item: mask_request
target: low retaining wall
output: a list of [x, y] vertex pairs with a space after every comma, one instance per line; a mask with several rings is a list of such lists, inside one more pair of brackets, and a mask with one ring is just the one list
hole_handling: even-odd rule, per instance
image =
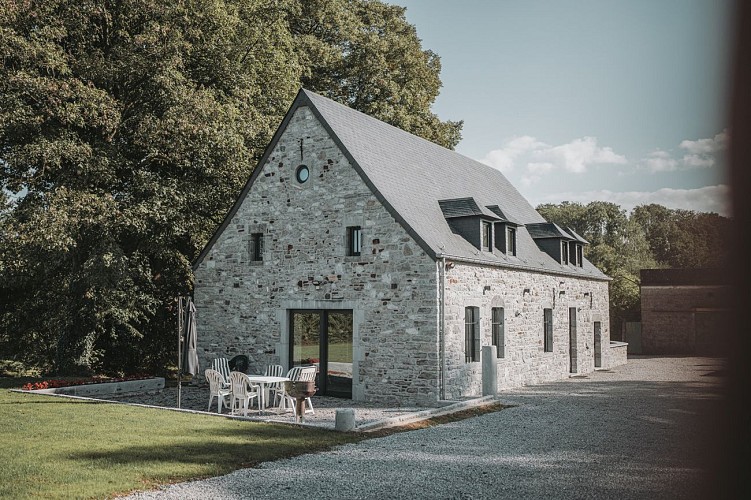
[[28, 391], [29, 392], [44, 394], [56, 394], [89, 397], [95, 397], [105, 395], [116, 395], [134, 393], [143, 393], [161, 391], [165, 385], [165, 379], [161, 377], [147, 379], [79, 385], [63, 387]]
[[628, 343], [615, 341], [610, 341], [610, 350], [609, 354], [610, 360], [610, 364], [609, 368], [622, 365], [627, 363]]

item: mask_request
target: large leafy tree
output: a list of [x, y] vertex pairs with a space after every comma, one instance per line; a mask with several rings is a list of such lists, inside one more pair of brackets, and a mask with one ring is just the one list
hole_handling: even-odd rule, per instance
[[376, 1], [336, 0], [300, 0], [290, 19], [290, 29], [297, 41], [296, 45], [303, 69], [301, 80], [304, 86], [342, 103], [448, 148], [453, 149], [460, 140], [461, 122], [442, 122], [429, 110], [441, 87], [439, 57], [431, 51], [422, 49], [414, 27], [405, 20], [403, 7], [389, 5]]
[[731, 220], [714, 213], [703, 213], [687, 210], [677, 210], [654, 204], [635, 207], [632, 218], [645, 229], [647, 239], [656, 259], [664, 265], [678, 268], [721, 267], [728, 262], [732, 232]]
[[168, 3], [154, 0], [0, 0], [0, 233], [0, 354], [11, 354], [63, 372], [94, 370], [116, 371], [163, 368], [173, 349], [174, 296], [189, 292], [192, 285], [190, 263], [233, 202], [301, 84], [449, 147], [458, 141], [460, 124], [442, 123], [429, 110], [440, 86], [438, 58], [421, 48], [413, 28], [406, 23], [403, 10], [372, 1], [337, 1], [314, 3], [301, 0], [182, 0]]

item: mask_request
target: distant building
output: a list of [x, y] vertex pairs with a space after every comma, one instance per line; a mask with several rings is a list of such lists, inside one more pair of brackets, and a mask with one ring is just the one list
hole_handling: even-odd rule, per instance
[[726, 354], [731, 333], [732, 319], [728, 305], [732, 302], [730, 282], [726, 273], [718, 269], [643, 269], [641, 273], [641, 338], [643, 354], [671, 354], [722, 355]]
[[482, 394], [481, 347], [495, 345], [498, 388], [556, 380], [625, 362], [625, 346], [610, 348], [608, 278], [582, 256], [586, 241], [574, 232], [545, 221], [499, 171], [316, 94], [301, 89], [241, 195], [195, 263], [195, 299], [204, 367], [212, 357], [248, 354], [252, 371], [261, 372], [268, 364], [317, 365], [319, 393], [365, 401], [429, 404], [442, 400]]

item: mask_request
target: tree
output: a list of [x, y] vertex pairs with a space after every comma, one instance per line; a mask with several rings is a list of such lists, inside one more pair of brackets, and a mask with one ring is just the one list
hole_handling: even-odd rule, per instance
[[677, 268], [722, 267], [729, 259], [731, 235], [732, 228], [730, 219], [711, 213], [699, 213], [687, 210], [676, 210], [653, 204], [635, 207], [632, 217], [645, 229], [647, 239], [656, 259], [664, 265]]
[[184, 0], [179, 2], [90, 0], [0, 1], [0, 202], [0, 355], [13, 355], [60, 372], [162, 370], [174, 349], [174, 298], [192, 290], [191, 263], [235, 200], [301, 83], [449, 147], [458, 141], [460, 124], [442, 123], [429, 110], [440, 86], [438, 58], [421, 48], [413, 28], [404, 20], [404, 10], [372, 1], [305, 2], [301, 0]]
[[296, 47], [303, 67], [302, 82], [303, 86], [379, 119], [453, 150], [460, 140], [461, 122], [441, 122], [430, 109], [439, 92], [441, 85], [439, 75], [441, 67], [439, 57], [431, 51], [422, 49], [414, 27], [405, 20], [405, 8], [374, 1], [328, 0], [299, 0], [290, 18], [290, 29], [298, 43]]

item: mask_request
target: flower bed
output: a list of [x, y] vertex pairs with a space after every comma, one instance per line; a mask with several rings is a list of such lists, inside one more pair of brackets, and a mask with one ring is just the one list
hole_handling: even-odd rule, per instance
[[86, 379], [75, 379], [71, 380], [59, 379], [52, 379], [39, 382], [28, 383], [23, 386], [23, 390], [38, 390], [94, 384], [121, 382], [135, 380], [141, 380], [154, 378], [148, 375], [139, 374], [133, 376], [117, 378], [112, 378], [101, 376], [96, 376]]
[[106, 395], [118, 395], [125, 394], [157, 392], [163, 390], [165, 383], [165, 379], [160, 377], [141, 378], [113, 379], [102, 379], [96, 380], [92, 379], [72, 380], [50, 380], [27, 385], [22, 388], [32, 392], [46, 394], [58, 394], [91, 397]]

